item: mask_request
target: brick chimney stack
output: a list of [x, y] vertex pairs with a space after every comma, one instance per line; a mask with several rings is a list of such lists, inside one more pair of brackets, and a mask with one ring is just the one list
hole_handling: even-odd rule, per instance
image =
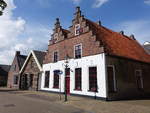
[[16, 51], [16, 54], [17, 56], [20, 55], [20, 51]]

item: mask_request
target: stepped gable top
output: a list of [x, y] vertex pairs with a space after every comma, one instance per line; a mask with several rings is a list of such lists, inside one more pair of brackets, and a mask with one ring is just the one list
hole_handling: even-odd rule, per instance
[[66, 38], [67, 38], [67, 34], [70, 32], [67, 30], [62, 28], [62, 26], [60, 24], [59, 18], [56, 18], [56, 21], [54, 25], [53, 34], [51, 36], [50, 44], [53, 44], [63, 40]]
[[101, 25], [98, 25], [98, 24], [87, 19], [86, 20], [88, 24], [89, 22], [89, 26], [92, 27], [93, 31], [97, 35], [97, 39], [101, 41], [104, 45], [104, 47], [106, 50], [105, 52], [111, 55], [115, 55], [117, 56], [124, 57], [135, 60], [144, 62], [149, 63], [150, 63], [150, 55], [148, 55], [144, 49], [138, 42], [134, 37], [134, 39], [130, 37], [126, 36], [123, 34], [118, 33], [111, 30]]

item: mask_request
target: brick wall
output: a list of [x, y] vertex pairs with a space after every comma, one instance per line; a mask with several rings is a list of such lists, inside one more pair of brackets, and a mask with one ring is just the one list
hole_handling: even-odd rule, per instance
[[[19, 86], [19, 82], [18, 80], [18, 84], [14, 84], [14, 75], [18, 75], [19, 77], [19, 71], [20, 71], [17, 58], [17, 53], [15, 56], [12, 64], [9, 72], [8, 75], [7, 87], [10, 88], [17, 88], [18, 90]], [[16, 64], [16, 69], [14, 69], [14, 67]]]
[[[62, 33], [63, 31], [59, 29], [62, 29], [61, 26], [56, 28], [56, 23], [55, 25], [54, 32], [50, 41], [50, 43], [48, 47], [48, 51], [45, 57], [44, 64], [53, 62], [53, 55], [54, 51], [58, 51], [59, 56], [59, 60], [64, 60], [65, 57], [68, 53], [69, 57], [74, 58], [74, 46], [78, 44], [82, 44], [82, 57], [87, 56], [89, 56], [94, 55], [105, 52], [103, 46], [99, 43], [101, 42], [97, 40], [96, 35], [95, 35], [93, 30], [89, 25], [84, 17], [79, 14], [77, 14], [81, 12], [77, 12], [75, 16], [75, 19], [73, 19], [72, 24], [72, 25], [69, 29], [67, 37], [65, 37], [64, 33]], [[80, 24], [80, 29], [81, 27], [82, 31], [77, 37], [75, 34], [75, 26], [78, 24]], [[57, 32], [57, 38], [54, 37]], [[61, 34], [63, 35], [60, 35]]]

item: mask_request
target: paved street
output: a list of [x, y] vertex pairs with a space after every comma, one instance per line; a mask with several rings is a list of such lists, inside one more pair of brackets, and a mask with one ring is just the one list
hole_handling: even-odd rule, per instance
[[62, 94], [62, 98], [61, 102], [59, 99], [59, 95], [57, 94], [47, 93], [41, 92], [21, 91], [13, 91], [1, 90], [0, 93], [0, 113], [150, 113], [150, 100], [142, 100], [122, 101], [118, 101], [108, 102], [97, 100], [92, 99], [88, 98], [85, 98], [70, 96], [68, 102], [64, 102], [64, 97]]

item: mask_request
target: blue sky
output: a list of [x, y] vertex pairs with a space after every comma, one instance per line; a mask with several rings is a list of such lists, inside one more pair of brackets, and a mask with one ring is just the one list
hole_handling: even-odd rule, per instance
[[61, 22], [62, 27], [67, 29], [71, 24], [75, 10], [75, 6], [80, 6], [83, 14], [87, 18], [96, 21], [100, 20], [104, 26], [118, 32], [124, 30], [125, 34], [129, 36], [129, 35], [134, 34], [137, 40], [142, 44], [146, 41], [150, 41], [150, 0], [31, 0], [4, 0], [7, 2], [8, 6], [5, 11], [3, 16], [0, 17], [0, 41], [5, 43], [0, 45], [0, 64], [4, 63], [9, 64], [12, 62], [13, 56], [16, 50], [20, 50], [24, 54], [28, 54], [29, 51], [33, 49], [42, 50], [46, 50], [47, 48], [48, 41], [52, 32], [53, 26], [54, 26], [55, 18], [59, 17]]

